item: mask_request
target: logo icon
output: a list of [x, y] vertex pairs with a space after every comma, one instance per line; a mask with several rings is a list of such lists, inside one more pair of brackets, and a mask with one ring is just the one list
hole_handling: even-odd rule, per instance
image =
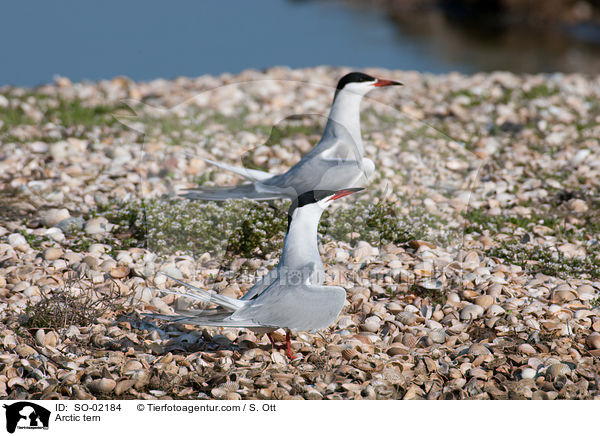
[[6, 426], [8, 433], [14, 433], [17, 428], [22, 429], [48, 429], [51, 412], [43, 407], [31, 402], [23, 401], [3, 406], [6, 410]]

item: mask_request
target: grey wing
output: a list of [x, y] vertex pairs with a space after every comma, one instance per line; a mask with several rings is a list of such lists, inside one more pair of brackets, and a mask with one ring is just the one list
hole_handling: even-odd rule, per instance
[[319, 143], [296, 164], [285, 173], [259, 182], [265, 185], [272, 185], [287, 188], [293, 197], [312, 190], [318, 189], [335, 191], [340, 189], [365, 186], [371, 171], [364, 167], [362, 155], [349, 132], [340, 125], [336, 125], [333, 133], [326, 133]]
[[254, 299], [264, 292], [272, 286], [277, 284], [279, 280], [279, 272], [277, 266], [271, 270], [258, 282], [239, 299], [242, 300], [249, 300]]
[[302, 331], [309, 331], [326, 328], [333, 324], [343, 307], [346, 297], [345, 290], [340, 287], [301, 285], [293, 287], [277, 284], [242, 308], [236, 311], [229, 319], [242, 322], [251, 322], [266, 326], [280, 327]]
[[363, 167], [362, 161], [315, 158], [308, 161], [301, 162], [293, 167], [285, 173], [259, 183], [266, 185], [272, 185], [284, 188], [293, 199], [303, 193], [318, 189], [335, 191], [341, 189], [353, 187], [365, 186], [363, 180], [367, 180], [367, 174]]

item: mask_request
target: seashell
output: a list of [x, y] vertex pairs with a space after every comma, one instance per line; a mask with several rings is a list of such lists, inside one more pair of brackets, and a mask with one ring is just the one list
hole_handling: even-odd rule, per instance
[[88, 385], [90, 391], [103, 394], [112, 392], [116, 388], [116, 384], [115, 380], [107, 378], [98, 379], [91, 381]]
[[113, 278], [120, 279], [128, 276], [130, 272], [130, 268], [123, 266], [118, 266], [110, 270], [110, 274]]
[[583, 318], [595, 316], [595, 312], [592, 311], [587, 309], [582, 309], [575, 311], [574, 315], [576, 319], [581, 319]]
[[486, 347], [483, 345], [478, 343], [474, 343], [469, 347], [468, 352], [470, 354], [474, 356], [484, 355], [488, 355], [491, 354], [490, 350]]
[[444, 317], [445, 316], [443, 311], [441, 310], [434, 310], [432, 314], [432, 319], [435, 321], [440, 322]]
[[480, 266], [480, 261], [478, 253], [474, 251], [471, 251], [464, 257], [462, 265], [463, 268], [469, 270], [473, 270]]
[[536, 350], [530, 344], [524, 343], [518, 346], [518, 351], [529, 356], [532, 356], [537, 354]]
[[10, 349], [11, 349], [17, 345], [16, 336], [13, 334], [8, 334], [10, 335], [6, 335], [2, 340], [2, 344], [6, 347]]
[[239, 383], [234, 381], [228, 381], [219, 385], [219, 388], [223, 389], [228, 392], [233, 392], [238, 390], [239, 388]]
[[479, 293], [473, 290], [466, 289], [461, 292], [462, 297], [466, 299], [473, 299], [478, 297], [479, 295], [480, 297]]
[[321, 393], [314, 389], [310, 389], [304, 394], [304, 398], [308, 400], [321, 400], [323, 399], [323, 395]]
[[415, 265], [413, 270], [415, 274], [424, 277], [429, 277], [433, 276], [434, 267], [432, 263], [428, 262], [422, 262]]
[[[525, 323], [525, 325], [532, 329], [537, 331], [540, 330], [540, 325], [538, 320], [533, 318], [527, 318], [524, 323]], [[512, 324], [514, 325], [518, 324], [518, 320], [517, 323]]]
[[407, 333], [403, 335], [402, 334], [401, 343], [407, 347], [411, 348], [416, 346], [418, 342], [418, 338], [414, 335], [410, 333]]
[[377, 372], [381, 370], [382, 364], [382, 363], [369, 360], [355, 360], [352, 366], [358, 369], [367, 372]]
[[43, 346], [44, 345], [45, 331], [42, 329], [38, 329], [35, 334], [35, 337], [36, 341], [38, 344]]
[[11, 367], [14, 362], [18, 360], [17, 356], [13, 354], [0, 354], [0, 363], [7, 365], [7, 367]]
[[46, 346], [52, 347], [56, 347], [59, 341], [59, 337], [55, 331], [51, 330], [45, 334], [43, 345]]
[[460, 304], [460, 298], [458, 294], [454, 292], [450, 292], [447, 296], [447, 300], [448, 304], [455, 305], [457, 305], [459, 302]]
[[546, 378], [552, 380], [560, 375], [569, 375], [571, 371], [568, 365], [561, 363], [554, 363], [547, 368], [545, 374], [546, 374]]
[[436, 245], [432, 243], [426, 241], [420, 240], [412, 240], [408, 242], [409, 246], [414, 249], [417, 250], [423, 247], [425, 248], [434, 249], [436, 248]]
[[594, 299], [596, 295], [596, 292], [594, 288], [590, 285], [585, 284], [580, 286], [576, 289], [576, 292], [579, 299], [585, 301]]
[[38, 354], [37, 353], [37, 351], [32, 347], [26, 344], [20, 344], [15, 347], [15, 350], [19, 356], [26, 358], [30, 356]]
[[226, 400], [241, 400], [241, 398], [242, 398], [240, 394], [236, 392], [228, 392], [226, 396]]
[[445, 331], [443, 330], [433, 330], [428, 335], [431, 340], [435, 343], [441, 344], [445, 343], [447, 339], [447, 335]]
[[577, 297], [572, 289], [560, 289], [553, 292], [551, 301], [558, 304], [565, 303], [571, 301], [572, 301]]
[[459, 322], [455, 320], [453, 320], [451, 325], [447, 330], [452, 333], [454, 334], [458, 334], [462, 332], [467, 329], [467, 324]]
[[531, 399], [534, 400], [546, 400], [550, 399], [549, 396], [545, 391], [541, 390], [537, 390], [533, 392]]
[[115, 388], [114, 391], [117, 396], [119, 396], [133, 387], [136, 381], [127, 379], [126, 380], [122, 380], [117, 383]]
[[495, 327], [497, 323], [501, 318], [497, 316], [492, 316], [494, 317], [488, 318], [485, 321], [485, 323], [486, 327], [490, 328], [494, 328]]
[[490, 306], [494, 304], [495, 300], [493, 296], [489, 295], [483, 295], [476, 297], [474, 301], [475, 304], [480, 306], [484, 309], [488, 309]]
[[394, 315], [396, 315], [401, 312], [403, 311], [403, 307], [399, 304], [395, 302], [391, 302], [386, 305], [387, 310]]
[[134, 371], [138, 371], [143, 369], [143, 367], [142, 363], [136, 360], [128, 360], [123, 367], [123, 373], [128, 373]]
[[475, 319], [482, 315], [484, 311], [482, 307], [478, 305], [474, 304], [472, 304], [465, 306], [460, 312], [460, 319], [463, 320], [468, 320]]
[[537, 372], [535, 369], [531, 368], [525, 368], [521, 371], [521, 375], [520, 373], [522, 379], [533, 379], [536, 377], [537, 373]]
[[51, 261], [53, 261], [59, 259], [63, 254], [63, 250], [59, 248], [53, 247], [51, 247], [44, 250], [43, 254], [44, 260]]
[[274, 364], [283, 366], [287, 365], [287, 363], [286, 359], [282, 354], [277, 351], [273, 351], [271, 355], [271, 360]]
[[343, 352], [341, 353], [343, 358], [349, 361], [358, 356], [359, 354], [357, 350], [353, 348], [347, 348], [341, 351]]
[[218, 387], [212, 389], [211, 392], [212, 397], [216, 399], [225, 399], [228, 393], [228, 391], [224, 389]]
[[559, 310], [561, 311], [557, 311], [554, 316], [561, 321], [564, 322], [571, 320], [573, 316], [571, 312], [567, 310]]
[[420, 286], [425, 289], [432, 290], [438, 290], [443, 288], [443, 283], [441, 280], [435, 279], [423, 279], [418, 282], [419, 286]]
[[14, 377], [7, 381], [7, 386], [12, 389], [15, 386], [20, 386], [26, 389], [27, 389], [27, 384], [25, 380], [23, 378], [19, 377]]
[[379, 329], [381, 326], [381, 320], [379, 317], [375, 316], [369, 316], [364, 322], [361, 328], [365, 331], [376, 333]]
[[487, 373], [484, 369], [480, 368], [472, 368], [468, 370], [468, 375], [475, 378], [479, 379], [486, 380], [489, 378]]
[[496, 304], [492, 304], [487, 308], [486, 315], [490, 317], [498, 316], [503, 314], [506, 313], [505, 309], [504, 309], [500, 306]]
[[134, 388], [138, 390], [145, 386], [149, 381], [149, 375], [147, 371], [145, 370], [140, 370], [132, 373], [131, 378], [135, 382], [134, 384]]
[[596, 350], [600, 349], [600, 334], [598, 333], [591, 333], [586, 339], [586, 345], [592, 350]]
[[338, 328], [343, 329], [347, 329], [356, 325], [354, 321], [351, 316], [344, 316], [340, 317], [337, 324], [338, 324]]
[[409, 355], [409, 348], [398, 343], [393, 343], [393, 345], [387, 350], [387, 354], [391, 356], [404, 355]]
[[273, 390], [270, 388], [261, 388], [258, 392], [257, 394], [257, 398], [260, 399], [264, 400], [268, 399], [272, 399], [273, 394]]
[[416, 324], [417, 318], [417, 317], [414, 313], [407, 311], [402, 311], [396, 315], [396, 320], [397, 320], [403, 324], [409, 326]]

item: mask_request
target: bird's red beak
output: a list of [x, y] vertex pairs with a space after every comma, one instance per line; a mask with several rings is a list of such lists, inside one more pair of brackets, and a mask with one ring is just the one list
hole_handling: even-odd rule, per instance
[[356, 192], [358, 192], [364, 189], [365, 188], [346, 188], [348, 189], [343, 189], [338, 191], [334, 194], [330, 200], [331, 201], [347, 196]]
[[374, 84], [375, 87], [395, 86], [401, 86], [404, 84], [403, 83], [395, 81], [381, 79], [377, 79], [377, 80]]

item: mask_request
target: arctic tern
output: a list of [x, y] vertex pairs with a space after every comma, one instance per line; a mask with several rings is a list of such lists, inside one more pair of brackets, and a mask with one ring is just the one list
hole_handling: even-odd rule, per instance
[[357, 186], [364, 186], [374, 170], [374, 163], [369, 159], [364, 157], [364, 147], [362, 142], [360, 126], [360, 104], [363, 96], [375, 88], [402, 85], [395, 81], [379, 79], [357, 71], [346, 75], [339, 80], [325, 129], [320, 142], [296, 164], [285, 173], [276, 175], [264, 171], [234, 166], [206, 159], [206, 162], [244, 177], [249, 182], [231, 187], [200, 187], [187, 190], [182, 196], [192, 199], [223, 201], [229, 199], [243, 199], [266, 200], [285, 198], [292, 200], [297, 198], [299, 194], [313, 190], [325, 190], [336, 191], [340, 189]]
[[311, 331], [327, 328], [334, 322], [341, 311], [346, 299], [345, 288], [334, 286], [323, 286], [324, 270], [318, 248], [317, 229], [323, 211], [335, 200], [361, 190], [363, 188], [349, 188], [336, 191], [315, 190], [307, 192], [295, 198], [288, 212], [289, 223], [281, 257], [277, 266], [240, 299], [233, 298], [207, 291], [172, 277], [168, 277], [187, 288], [187, 291], [163, 291], [207, 303], [215, 304], [220, 307], [214, 309], [178, 311], [177, 315], [145, 314], [151, 317], [168, 321], [203, 326], [245, 328], [268, 334], [274, 346], [275, 344], [269, 333], [280, 328], [286, 329], [286, 354], [290, 359], [294, 358], [291, 348], [290, 337], [290, 330]]

